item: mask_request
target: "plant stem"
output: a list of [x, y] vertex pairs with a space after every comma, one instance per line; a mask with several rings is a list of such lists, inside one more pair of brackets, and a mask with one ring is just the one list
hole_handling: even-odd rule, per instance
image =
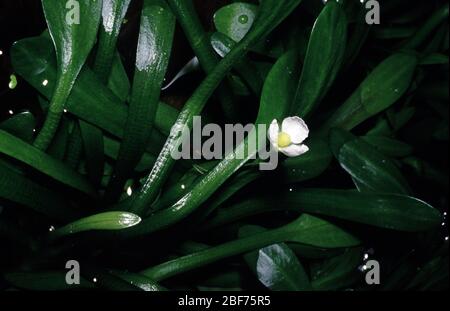
[[67, 75], [62, 75], [59, 79], [53, 95], [45, 121], [43, 126], [41, 130], [35, 140], [33, 144], [36, 148], [44, 151], [48, 149], [56, 133], [58, 128], [64, 111], [64, 107], [72, 88], [72, 84], [66, 80]]

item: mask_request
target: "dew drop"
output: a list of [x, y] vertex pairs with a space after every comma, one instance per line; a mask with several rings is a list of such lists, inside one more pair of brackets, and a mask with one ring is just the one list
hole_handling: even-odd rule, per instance
[[54, 226], [50, 226], [49, 231], [50, 232], [51, 232], [55, 231], [55, 227]]

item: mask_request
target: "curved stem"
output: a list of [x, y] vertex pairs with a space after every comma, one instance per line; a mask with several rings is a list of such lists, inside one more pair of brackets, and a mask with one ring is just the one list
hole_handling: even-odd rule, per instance
[[72, 84], [67, 82], [66, 76], [63, 75], [58, 81], [54, 94], [50, 103], [49, 109], [43, 126], [41, 130], [35, 140], [33, 145], [37, 148], [44, 151], [48, 148], [52, 141], [56, 133], [62, 117], [64, 111], [64, 107], [72, 88]]

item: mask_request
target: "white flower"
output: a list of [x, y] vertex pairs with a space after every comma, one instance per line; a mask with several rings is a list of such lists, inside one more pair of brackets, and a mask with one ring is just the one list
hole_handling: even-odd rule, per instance
[[275, 118], [271, 124], [268, 131], [268, 136], [271, 143], [274, 148], [289, 157], [294, 157], [299, 156], [309, 151], [309, 148], [302, 142], [307, 138], [309, 134], [309, 130], [304, 120], [299, 117], [295, 116], [286, 118], [282, 121], [281, 131], [277, 120]]

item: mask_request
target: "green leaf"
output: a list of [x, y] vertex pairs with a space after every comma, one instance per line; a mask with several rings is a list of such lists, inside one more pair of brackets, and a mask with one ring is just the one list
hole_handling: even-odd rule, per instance
[[253, 4], [241, 2], [236, 2], [223, 7], [217, 11], [214, 15], [214, 23], [217, 30], [222, 33], [226, 35], [236, 42], [241, 41], [251, 28], [256, 17], [258, 12], [258, 6]]
[[36, 122], [35, 118], [31, 112], [27, 111], [15, 115], [8, 119], [0, 123], [0, 129], [1, 129], [19, 138], [20, 138], [29, 143], [31, 143], [33, 139], [34, 134], [33, 130], [35, 129]]
[[340, 4], [332, 1], [328, 1], [314, 24], [310, 38], [301, 76], [295, 99], [295, 114], [304, 118], [310, 114], [312, 110], [316, 107], [332, 85], [341, 67], [345, 54], [347, 39], [347, 23], [345, 14], [342, 9]]
[[68, 3], [65, 1], [42, 0], [43, 9], [46, 21], [55, 47], [57, 63], [56, 85], [44, 125], [34, 143], [37, 148], [44, 150], [48, 148], [56, 132], [68, 98], [70, 94], [76, 79], [80, 72], [95, 42], [100, 21], [102, 4], [102, 0], [97, 0]]
[[306, 214], [302, 214], [297, 220], [281, 228], [286, 231], [286, 235], [289, 236], [285, 241], [294, 242], [326, 248], [335, 248], [355, 246], [360, 244], [360, 241], [354, 236], [341, 228], [330, 222], [314, 216]]
[[[268, 288], [275, 291], [302, 291], [311, 289], [309, 278], [304, 268], [292, 250], [285, 243], [281, 243], [268, 246], [256, 251], [244, 255], [245, 261], [250, 268], [257, 276], [260, 282]], [[263, 228], [254, 226], [244, 226], [239, 230], [239, 235], [243, 237], [263, 231]]]
[[388, 108], [400, 99], [408, 89], [412, 81], [415, 70], [418, 63], [418, 59], [415, 55], [408, 53], [397, 53], [390, 56], [378, 65], [360, 85], [351, 96], [331, 117], [324, 126], [325, 130], [334, 127], [341, 127], [348, 130], [352, 129], [369, 118]]
[[257, 197], [249, 198], [230, 207], [220, 210], [216, 217], [208, 221], [210, 226], [215, 227], [237, 221], [243, 218], [264, 213], [289, 210], [333, 217], [344, 220], [371, 225], [382, 228], [410, 232], [418, 232], [430, 230], [439, 226], [441, 219], [439, 211], [421, 200], [407, 196], [395, 194], [360, 192], [352, 190], [314, 189], [293, 189], [293, 191], [282, 191], [275, 197], [271, 195], [261, 195]]
[[131, 0], [103, 0], [102, 13], [102, 26], [99, 30], [98, 48], [97, 49], [96, 56], [93, 68], [94, 71], [103, 83], [109, 80], [110, 75], [116, 52], [116, 46], [120, 30]]
[[295, 255], [285, 244], [276, 244], [260, 249], [259, 251], [256, 266], [257, 274], [259, 279], [264, 285], [272, 290], [284, 291], [289, 290], [302, 291], [310, 289], [308, 278], [303, 267], [295, 256]]
[[65, 226], [58, 229], [52, 233], [51, 232], [52, 237], [59, 237], [77, 233], [82, 232], [94, 230], [105, 230], [109, 231], [122, 230], [136, 225], [141, 222], [141, 218], [135, 214], [124, 212], [107, 212], [95, 215], [80, 219]]
[[371, 191], [378, 192], [405, 194], [410, 194], [411, 192], [407, 182], [404, 178], [399, 170], [390, 158], [386, 157], [362, 139], [354, 136], [348, 132], [337, 128], [331, 130], [330, 139], [330, 145], [336, 158], [344, 169], [360, 184]]
[[[92, 71], [85, 67], [76, 81], [74, 88], [67, 102], [67, 110], [78, 117], [104, 130], [114, 136], [120, 138], [123, 136], [123, 131], [126, 121], [128, 110], [127, 106], [109, 90], [102, 84]], [[39, 37], [35, 37], [21, 40], [15, 43], [11, 51], [12, 62], [15, 69], [21, 76], [44, 96], [47, 98], [51, 98], [52, 91], [55, 85], [56, 68], [55, 61], [51, 47], [51, 42], [45, 34]], [[155, 126], [164, 134], [168, 134], [179, 112], [174, 108], [165, 104], [160, 103], [158, 107]]]
[[141, 26], [139, 35], [133, 84], [126, 125], [124, 130], [124, 134], [113, 176], [107, 189], [105, 196], [110, 201], [118, 198], [126, 180], [132, 173], [142, 156], [151, 136], [159, 100], [160, 92], [170, 57], [175, 27], [175, 18], [166, 3], [160, 0], [145, 0], [141, 18]]
[[90, 195], [95, 195], [95, 191], [92, 186], [85, 179], [85, 178], [74, 171], [63, 163], [57, 160], [38, 149], [2, 130], [0, 130], [0, 153], [4, 154], [13, 158], [30, 166], [44, 174], [68, 186]]

